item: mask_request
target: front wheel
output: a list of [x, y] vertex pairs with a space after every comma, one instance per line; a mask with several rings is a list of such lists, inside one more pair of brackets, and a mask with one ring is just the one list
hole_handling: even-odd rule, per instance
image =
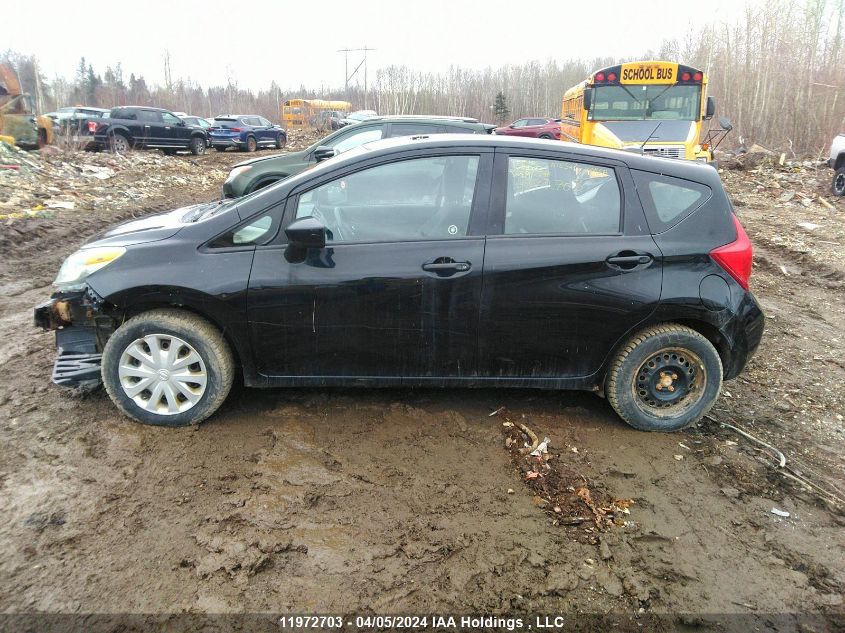
[[276, 141], [275, 145], [276, 149], [281, 149], [285, 147], [287, 139], [285, 134], [279, 134], [276, 139]]
[[175, 427], [196, 424], [212, 415], [224, 401], [232, 385], [234, 374], [234, 361], [230, 348], [217, 328], [197, 315], [176, 309], [158, 309], [130, 318], [107, 341], [102, 358], [102, 379], [110, 398], [123, 413], [144, 424]]
[[610, 404], [625, 422], [637, 429], [651, 431], [674, 431], [682, 429], [700, 420], [710, 409], [719, 395], [722, 382], [722, 363], [717, 351], [705, 337], [690, 328], [674, 324], [663, 324], [646, 329], [633, 336], [623, 347], [612, 363], [607, 379], [605, 391]]
[[845, 164], [835, 172], [832, 184], [832, 191], [834, 195], [839, 196], [845, 196]]

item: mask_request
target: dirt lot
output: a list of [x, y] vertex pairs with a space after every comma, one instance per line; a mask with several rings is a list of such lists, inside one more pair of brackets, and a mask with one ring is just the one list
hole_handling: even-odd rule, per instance
[[[198, 428], [171, 430], [138, 426], [119, 416], [102, 389], [81, 397], [49, 385], [54, 349], [51, 335], [32, 328], [32, 307], [50, 295], [50, 283], [62, 259], [104, 224], [215, 197], [228, 168], [243, 155], [212, 153], [202, 157], [149, 155], [121, 163], [95, 184], [103, 190], [90, 200], [80, 183], [74, 209], [53, 208], [8, 219], [0, 229], [0, 362], [5, 367], [0, 392], [0, 613], [470, 613], [592, 614], [629, 630], [844, 630], [845, 518], [827, 493], [803, 487], [785, 476], [767, 451], [719, 423], [731, 423], [784, 452], [788, 468], [841, 498], [845, 489], [845, 405], [842, 387], [845, 371], [845, 201], [826, 198], [834, 211], [817, 200], [827, 192], [829, 171], [799, 165], [722, 173], [757, 250], [752, 286], [769, 317], [763, 345], [745, 374], [727, 385], [710, 418], [688, 432], [661, 435], [636, 432], [618, 421], [605, 401], [591, 394], [493, 390], [236, 390], [218, 414]], [[575, 490], [633, 502], [614, 527], [598, 531], [592, 519], [573, 526], [560, 521], [504, 445], [503, 420], [522, 423], [551, 440], [549, 464], [572, 477], [567, 509], [582, 503]], [[0, 181], [0, 207], [19, 191], [11, 175]], [[81, 155], [72, 161], [109, 166], [110, 156]], [[568, 630], [589, 629], [596, 619], [568, 620]], [[63, 198], [70, 176], [42, 198]], [[174, 631], [200, 625], [186, 619]]]

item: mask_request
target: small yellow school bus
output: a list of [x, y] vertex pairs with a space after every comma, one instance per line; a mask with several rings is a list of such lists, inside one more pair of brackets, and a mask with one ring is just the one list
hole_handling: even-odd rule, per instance
[[343, 101], [294, 99], [285, 101], [282, 106], [282, 117], [283, 124], [286, 128], [299, 127], [317, 127], [322, 124], [322, 114], [331, 112], [348, 113], [351, 109], [351, 102]]
[[712, 150], [708, 141], [701, 142], [702, 121], [709, 120], [715, 113], [715, 98], [706, 96], [707, 76], [701, 71], [678, 63], [666, 61], [638, 61], [596, 70], [589, 78], [566, 91], [562, 99], [561, 124], [561, 139], [605, 147], [639, 150], [648, 155], [704, 161], [712, 161]]

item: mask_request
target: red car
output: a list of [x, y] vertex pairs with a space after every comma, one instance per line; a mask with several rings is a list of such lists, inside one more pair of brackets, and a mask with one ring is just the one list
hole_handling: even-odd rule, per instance
[[561, 132], [560, 127], [560, 119], [542, 118], [522, 118], [506, 126], [495, 128], [493, 134], [519, 136], [559, 140]]

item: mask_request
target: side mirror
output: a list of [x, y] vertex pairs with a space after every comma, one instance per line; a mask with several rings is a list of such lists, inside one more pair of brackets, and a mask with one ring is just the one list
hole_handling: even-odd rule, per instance
[[720, 117], [718, 121], [719, 121], [720, 126], [726, 131], [731, 131], [732, 129], [732, 124], [728, 118], [724, 117]]
[[290, 245], [305, 248], [324, 248], [326, 243], [327, 228], [316, 218], [309, 216], [294, 221], [284, 230]]
[[593, 91], [592, 87], [584, 90], [583, 97], [583, 108], [588, 111], [591, 110], [592, 105]]
[[708, 120], [712, 118], [715, 114], [716, 108], [716, 100], [714, 96], [708, 96], [706, 102], [705, 112], [704, 119]]
[[337, 153], [335, 149], [331, 147], [325, 146], [318, 146], [314, 152], [314, 158], [316, 162], [320, 162], [328, 159], [334, 157]]
[[508, 127], [512, 129], [515, 128], [515, 123], [514, 125], [513, 123], [508, 126]]

